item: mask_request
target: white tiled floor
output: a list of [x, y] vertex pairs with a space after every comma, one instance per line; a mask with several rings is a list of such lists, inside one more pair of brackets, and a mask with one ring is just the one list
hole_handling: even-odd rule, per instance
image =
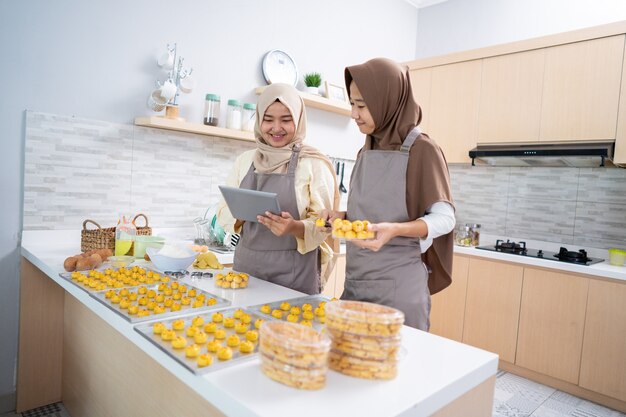
[[[497, 376], [493, 410], [493, 417], [626, 417], [626, 414], [615, 411], [546, 386], [506, 372], [500, 371]], [[66, 410], [59, 404], [60, 410], [50, 413], [42, 412], [38, 409], [21, 414], [9, 413], [0, 415], [0, 417], [70, 417]]]
[[498, 374], [494, 398], [493, 417], [622, 417], [626, 417], [626, 414], [607, 408], [571, 395], [512, 374], [500, 371]]

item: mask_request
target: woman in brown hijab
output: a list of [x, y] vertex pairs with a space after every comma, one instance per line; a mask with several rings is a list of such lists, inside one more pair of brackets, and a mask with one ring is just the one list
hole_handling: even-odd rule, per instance
[[324, 212], [327, 219], [369, 220], [369, 230], [376, 232], [376, 238], [369, 240], [350, 240], [347, 245], [345, 290], [340, 298], [373, 302], [397, 308], [405, 313], [405, 324], [427, 331], [429, 327], [430, 295], [450, 285], [452, 264], [452, 232], [455, 222], [446, 160], [439, 146], [418, 128], [422, 111], [413, 98], [408, 69], [388, 59], [377, 58], [360, 65], [346, 67], [345, 80], [352, 108], [352, 116], [361, 132], [366, 135], [365, 144], [359, 152], [351, 177], [347, 208], [347, 212]]

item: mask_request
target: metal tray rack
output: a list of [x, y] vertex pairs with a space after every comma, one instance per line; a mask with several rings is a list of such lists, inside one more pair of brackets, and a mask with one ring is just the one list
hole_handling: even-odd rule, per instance
[[[315, 309], [319, 306], [320, 302], [330, 302], [332, 299], [320, 294], [288, 299], [248, 307], [250, 310], [267, 318], [278, 319], [272, 315], [271, 312], [275, 310], [279, 310], [284, 311], [281, 320], [286, 321], [292, 307], [299, 307], [301, 311], [298, 318], [298, 322], [303, 321], [302, 308], [303, 304], [311, 304], [313, 315], [312, 326], [318, 331], [324, 328], [326, 326], [321, 321], [319, 316], [315, 314]], [[270, 313], [263, 313], [260, 309], [265, 305], [269, 305], [270, 309]], [[284, 303], [289, 303], [289, 310], [281, 310], [281, 305]]]
[[[173, 281], [170, 285], [174, 283], [185, 286], [189, 290], [195, 290], [196, 294], [188, 305], [182, 305], [181, 300], [172, 300], [181, 304], [181, 309], [176, 311], [166, 308], [166, 311], [160, 314], [154, 314], [151, 310], [151, 314], [146, 316], [131, 315], [127, 308], [124, 309], [120, 307], [120, 303], [112, 303], [110, 298], [105, 297], [108, 290], [93, 292], [90, 295], [132, 323], [147, 321], [204, 312], [204, 311], [213, 310], [226, 307], [230, 305], [230, 301], [214, 294], [192, 286], [186, 283]], [[149, 291], [155, 291], [155, 297], [160, 294], [168, 297], [158, 290], [159, 284], [148, 285], [135, 287], [125, 287], [112, 290], [119, 292], [125, 290], [129, 292], [138, 293], [141, 287], [145, 287], [147, 291], [145, 295], [147, 297]], [[209, 298], [215, 299], [215, 303], [211, 305], [207, 305], [206, 300], [201, 307], [193, 307], [193, 299], [197, 299], [200, 294], [204, 295], [208, 301]], [[139, 299], [144, 295], [137, 294], [137, 299], [131, 302], [131, 305], [135, 305], [141, 308], [147, 308], [147, 306], [139, 305]]]
[[[186, 368], [195, 374], [202, 374], [215, 371], [223, 368], [241, 363], [257, 357], [259, 345], [259, 338], [254, 343], [254, 349], [252, 353], [241, 353], [238, 348], [231, 348], [233, 354], [232, 359], [224, 361], [218, 359], [217, 354], [208, 352], [207, 347], [207, 343], [215, 339], [209, 332], [209, 337], [208, 342], [200, 345], [200, 354], [209, 353], [213, 358], [212, 364], [202, 368], [197, 365], [197, 358], [188, 358], [185, 353], [185, 349], [174, 349], [169, 341], [163, 341], [160, 336], [153, 333], [153, 327], [156, 322], [137, 324], [134, 329], [147, 339], [153, 343]], [[175, 330], [176, 336], [184, 336], [187, 340], [187, 347], [194, 343], [193, 337], [187, 336], [186, 330], [192, 325], [192, 320], [196, 317], [202, 317], [205, 323], [198, 328], [204, 329], [207, 323], [212, 322], [212, 318], [213, 314], [218, 312], [222, 314], [224, 318], [232, 318], [236, 310], [241, 310], [243, 313], [251, 316], [251, 321], [247, 329], [260, 331], [254, 327], [256, 319], [269, 320], [263, 315], [258, 314], [246, 308], [238, 308], [232, 307], [226, 309], [211, 311], [213, 312], [199, 314], [195, 316], [188, 316], [177, 318], [184, 321], [184, 329], [180, 330]], [[246, 340], [246, 335], [236, 333], [234, 328], [224, 328], [223, 321], [218, 324], [218, 329], [222, 329], [226, 331], [226, 337], [222, 342], [222, 346], [226, 346], [226, 339], [231, 335], [237, 334], [241, 340]], [[164, 324], [167, 329], [172, 329], [172, 323], [177, 319], [172, 318], [165, 320], [158, 321]], [[235, 323], [241, 323], [236, 318]]]

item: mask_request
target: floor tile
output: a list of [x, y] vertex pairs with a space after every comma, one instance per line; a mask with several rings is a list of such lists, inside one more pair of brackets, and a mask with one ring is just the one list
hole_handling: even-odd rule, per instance
[[544, 402], [532, 415], [532, 417], [626, 417], [626, 414], [607, 408], [560, 391], [556, 391], [553, 395]]
[[70, 417], [69, 413], [65, 409], [61, 402], [47, 405], [30, 410], [21, 413], [21, 417]]
[[493, 417], [528, 417], [545, 401], [557, 390], [509, 373], [501, 374], [496, 380], [493, 411]]

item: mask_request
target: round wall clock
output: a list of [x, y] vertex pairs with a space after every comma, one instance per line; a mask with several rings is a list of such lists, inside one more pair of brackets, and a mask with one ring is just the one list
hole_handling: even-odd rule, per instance
[[268, 51], [263, 58], [262, 68], [264, 77], [268, 84], [277, 83], [285, 83], [296, 86], [298, 79], [297, 67], [294, 61], [286, 52], [277, 49]]

